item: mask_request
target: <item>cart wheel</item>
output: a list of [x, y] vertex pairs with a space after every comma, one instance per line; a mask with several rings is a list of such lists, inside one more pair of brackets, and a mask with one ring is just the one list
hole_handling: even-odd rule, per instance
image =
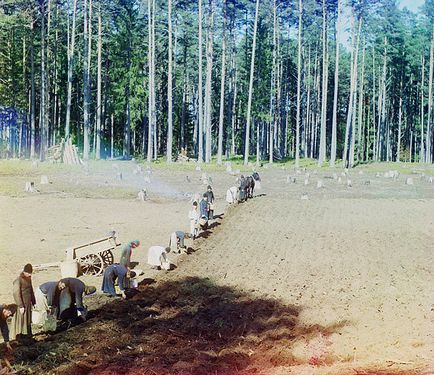
[[113, 254], [111, 250], [107, 250], [105, 251], [104, 251], [99, 254], [101, 257], [103, 261], [103, 263], [105, 267], [114, 263], [114, 258]]
[[100, 275], [104, 267], [104, 263], [102, 258], [100, 255], [96, 254], [89, 254], [79, 259], [79, 261], [83, 275]]

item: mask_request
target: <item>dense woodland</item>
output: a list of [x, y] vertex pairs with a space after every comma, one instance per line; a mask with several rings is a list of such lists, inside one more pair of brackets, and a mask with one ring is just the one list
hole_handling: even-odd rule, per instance
[[428, 0], [417, 14], [399, 8], [395, 0], [4, 0], [0, 5], [0, 106], [18, 109], [25, 113], [29, 127], [17, 126], [18, 146], [2, 139], [3, 156], [47, 159], [49, 147], [68, 137], [79, 146], [84, 160], [114, 157], [142, 157], [150, 161], [162, 156], [170, 163], [184, 147], [192, 158], [208, 163], [216, 157], [218, 163], [236, 155], [243, 155], [244, 163], [294, 158], [297, 166], [301, 158], [313, 158], [323, 165], [341, 160], [348, 167], [367, 161], [416, 161], [433, 163], [433, 108], [434, 0]]

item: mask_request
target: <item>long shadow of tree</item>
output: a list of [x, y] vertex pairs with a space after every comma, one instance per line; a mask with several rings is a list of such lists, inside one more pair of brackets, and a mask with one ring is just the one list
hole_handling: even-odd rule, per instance
[[34, 373], [79, 374], [213, 374], [260, 373], [261, 369], [297, 364], [291, 349], [298, 340], [308, 340], [320, 334], [326, 336], [339, 331], [347, 322], [340, 322], [327, 327], [317, 326], [305, 326], [299, 321], [300, 308], [284, 304], [278, 300], [270, 298], [259, 298], [247, 292], [242, 292], [229, 287], [216, 285], [206, 278], [190, 277], [179, 280], [163, 281], [149, 285], [140, 285], [138, 294], [129, 301], [113, 301], [94, 311], [91, 318], [85, 323], [36, 343], [30, 348], [21, 347], [16, 350], [15, 363], [22, 363], [22, 369], [30, 367]]

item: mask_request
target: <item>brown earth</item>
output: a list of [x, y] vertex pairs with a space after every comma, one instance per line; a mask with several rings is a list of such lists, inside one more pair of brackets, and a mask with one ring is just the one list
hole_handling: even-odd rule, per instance
[[[129, 301], [111, 300], [101, 295], [89, 297], [88, 304], [94, 309], [88, 322], [56, 334], [39, 334], [32, 346], [17, 346], [9, 359], [18, 373], [57, 374], [398, 374], [433, 374], [433, 300], [434, 186], [427, 179], [434, 171], [425, 167], [409, 166], [413, 173], [393, 179], [377, 175], [371, 166], [350, 171], [351, 176], [341, 176], [341, 171], [309, 170], [309, 185], [304, 184], [305, 172], [286, 168], [261, 168], [262, 188], [251, 201], [227, 208], [223, 200], [226, 189], [233, 184], [235, 177], [223, 171], [209, 171], [218, 200], [218, 218], [201, 238], [189, 244], [191, 254], [171, 257], [177, 268], [169, 272], [149, 270], [146, 264], [146, 249], [151, 245], [168, 243], [170, 231], [188, 228], [189, 194], [205, 189], [200, 180], [202, 172], [182, 167], [177, 170], [154, 169], [150, 175], [150, 182], [142, 183], [147, 172], [134, 174], [134, 163], [117, 162], [81, 169], [53, 171], [50, 185], [38, 186], [40, 193], [27, 196], [19, 191], [29, 176], [0, 173], [0, 185], [17, 186], [15, 194], [0, 197], [1, 220], [0, 225], [0, 302], [10, 302], [10, 284], [24, 262], [43, 263], [62, 260], [66, 247], [100, 237], [114, 228], [122, 242], [138, 238], [142, 243], [132, 257], [145, 272], [138, 295]], [[61, 277], [56, 268], [34, 274], [34, 285]], [[144, 203], [135, 200], [136, 191], [144, 185], [148, 188], [150, 200]], [[84, 281], [100, 286], [101, 278], [88, 276]], [[123, 180], [115, 180], [117, 170], [122, 170]], [[404, 184], [407, 177], [413, 178], [414, 185]], [[317, 180], [323, 181], [324, 188], [317, 188]], [[30, 171], [36, 181], [39, 172]]]

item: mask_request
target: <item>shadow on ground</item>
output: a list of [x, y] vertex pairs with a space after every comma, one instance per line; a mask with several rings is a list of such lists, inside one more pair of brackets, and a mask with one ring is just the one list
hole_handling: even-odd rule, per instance
[[260, 373], [264, 369], [297, 364], [291, 349], [297, 340], [307, 340], [319, 335], [327, 336], [340, 330], [348, 322], [340, 322], [327, 327], [315, 326], [305, 327], [299, 320], [300, 307], [281, 304], [277, 299], [258, 298], [248, 293], [235, 290], [229, 287], [216, 285], [206, 278], [189, 277], [176, 281], [165, 281], [154, 283], [149, 279], [139, 286], [140, 292], [130, 300], [115, 300], [94, 311], [90, 320], [65, 332], [49, 336], [29, 347], [18, 347], [12, 359], [19, 373], [94, 374], [241, 374]]

